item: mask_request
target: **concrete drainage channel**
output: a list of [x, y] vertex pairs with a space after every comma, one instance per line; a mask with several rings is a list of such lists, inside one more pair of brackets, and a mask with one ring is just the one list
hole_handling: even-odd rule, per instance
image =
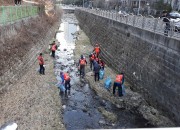
[[80, 80], [78, 73], [77, 67], [75, 62], [73, 59], [73, 51], [75, 47], [75, 40], [76, 38], [72, 35], [77, 32], [79, 28], [77, 24], [77, 20], [73, 14], [64, 14], [61, 25], [59, 31], [56, 36], [57, 39], [61, 44], [57, 51], [56, 55], [55, 66], [55, 75], [58, 76], [61, 71], [66, 72], [68, 71], [71, 77], [71, 90], [66, 96], [64, 93], [60, 93], [61, 98], [63, 107], [63, 117], [65, 125], [67, 130], [74, 129], [85, 129], [92, 128], [90, 129], [107, 128], [142, 128], [149, 127], [146, 120], [139, 116], [134, 114], [129, 111], [125, 110], [120, 110], [114, 105], [109, 102], [104, 100], [97, 96], [95, 92], [91, 90], [88, 83], [83, 79]]

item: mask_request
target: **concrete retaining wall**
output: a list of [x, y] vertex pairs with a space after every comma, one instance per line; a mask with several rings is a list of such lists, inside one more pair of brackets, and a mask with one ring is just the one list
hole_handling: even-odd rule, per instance
[[85, 12], [81, 10], [76, 10], [75, 13], [78, 20], [81, 28], [89, 37], [92, 43], [92, 44], [99, 43], [102, 51], [101, 56], [105, 61], [109, 65], [118, 72], [125, 71], [126, 79], [133, 84], [132, 89], [141, 93], [142, 93], [149, 103], [160, 110], [166, 114], [180, 125], [180, 94], [179, 96], [180, 90], [180, 40], [172, 39], [168, 37], [148, 31], [144, 30], [121, 23], [109, 19]]

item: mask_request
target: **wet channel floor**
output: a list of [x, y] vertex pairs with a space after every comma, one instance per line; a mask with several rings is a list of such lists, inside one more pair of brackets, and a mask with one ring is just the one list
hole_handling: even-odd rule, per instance
[[[118, 128], [143, 128], [147, 127], [146, 123], [148, 122], [144, 120], [144, 119], [126, 110], [121, 110], [119, 109], [114, 105], [109, 102], [104, 100], [97, 96], [95, 92], [91, 89], [88, 83], [84, 80], [79, 78], [77, 67], [75, 62], [73, 58], [73, 51], [75, 48], [75, 40], [73, 36], [73, 35], [79, 28], [76, 24], [72, 24], [72, 21], [76, 19], [75, 18], [74, 16], [70, 15], [69, 16], [65, 15], [67, 17], [64, 17], [60, 27], [60, 32], [56, 36], [57, 39], [61, 44], [56, 53], [55, 69], [55, 73], [58, 78], [60, 71], [66, 72], [68, 71], [70, 75], [71, 79], [71, 91], [67, 93], [67, 95], [63, 94], [65, 93], [60, 93], [61, 98], [63, 107], [63, 119], [67, 130], [82, 129], [90, 129], [109, 128], [113, 129]], [[106, 119], [99, 110], [99, 106], [110, 112], [116, 115], [117, 115], [117, 120], [116, 122], [112, 122]]]

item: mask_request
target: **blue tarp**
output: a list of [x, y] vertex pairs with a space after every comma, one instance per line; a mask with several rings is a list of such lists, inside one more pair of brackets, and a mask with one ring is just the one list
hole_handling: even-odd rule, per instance
[[107, 89], [110, 89], [112, 82], [111, 78], [109, 77], [107, 77], [104, 83], [104, 87]]
[[104, 70], [101, 69], [99, 73], [99, 78], [102, 79], [104, 78]]
[[61, 84], [59, 85], [60, 91], [64, 92], [65, 91], [65, 87], [64, 84]]
[[125, 87], [123, 83], [122, 88], [122, 94], [125, 95]]

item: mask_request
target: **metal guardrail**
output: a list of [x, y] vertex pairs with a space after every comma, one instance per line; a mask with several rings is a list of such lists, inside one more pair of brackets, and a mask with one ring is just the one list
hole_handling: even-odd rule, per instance
[[95, 15], [101, 16], [109, 19], [117, 21], [121, 23], [127, 24], [135, 27], [140, 28], [144, 30], [147, 30], [156, 33], [168, 36], [173, 38], [180, 39], [180, 27], [178, 31], [177, 29], [174, 22], [170, 22], [169, 25], [170, 25], [167, 29], [167, 25], [162, 19], [156, 18], [152, 17], [154, 16], [143, 17], [145, 16], [130, 15], [124, 16], [117, 13], [111, 12], [104, 10], [100, 10], [84, 8], [77, 8], [79, 9]]
[[13, 22], [17, 20], [31, 16], [37, 15], [40, 11], [40, 8], [37, 6], [25, 5], [21, 5], [23, 6], [0, 6], [0, 24], [5, 25], [9, 23]]

